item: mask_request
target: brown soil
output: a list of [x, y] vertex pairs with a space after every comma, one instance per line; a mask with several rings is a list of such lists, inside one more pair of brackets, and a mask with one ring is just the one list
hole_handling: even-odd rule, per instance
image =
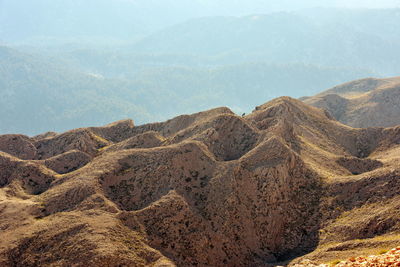
[[396, 247], [400, 240], [400, 127], [356, 129], [337, 122], [324, 111], [288, 97], [281, 97], [258, 107], [255, 111], [244, 117], [235, 116], [228, 108], [219, 108], [195, 114], [181, 116], [165, 122], [136, 126], [130, 121], [121, 121], [102, 127], [83, 128], [60, 134], [49, 133], [31, 138], [18, 135], [0, 136], [0, 218], [0, 266], [273, 266], [281, 262], [292, 264], [304, 262], [324, 263], [370, 252], [374, 250]]

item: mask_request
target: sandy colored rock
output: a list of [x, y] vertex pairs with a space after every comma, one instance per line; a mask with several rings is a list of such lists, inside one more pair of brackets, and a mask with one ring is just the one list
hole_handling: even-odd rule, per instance
[[400, 247], [391, 249], [387, 252], [381, 253], [380, 255], [358, 256], [353, 256], [346, 260], [340, 261], [336, 261], [330, 264], [318, 264], [311, 262], [313, 261], [305, 260], [302, 263], [291, 265], [293, 267], [327, 267], [331, 266], [342, 267], [358, 267], [362, 266], [373, 267], [386, 267], [391, 266], [393, 267], [400, 266]]
[[250, 115], [239, 117], [226, 108], [219, 108], [190, 115], [183, 115], [165, 122], [134, 126], [131, 120], [121, 121], [101, 127], [85, 128], [28, 139], [37, 151], [36, 157], [23, 160], [7, 152], [0, 152], [0, 227], [2, 235], [0, 242], [0, 266], [269, 266], [284, 265], [315, 266], [356, 256], [374, 255], [372, 250], [394, 248], [400, 241], [400, 127], [384, 128], [354, 128], [341, 124], [325, 111], [288, 97], [282, 97], [257, 107]]

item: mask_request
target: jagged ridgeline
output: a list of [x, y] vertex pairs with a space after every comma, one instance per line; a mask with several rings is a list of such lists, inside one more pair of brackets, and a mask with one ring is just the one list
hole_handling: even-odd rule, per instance
[[48, 133], [33, 137], [21, 135], [0, 135], [0, 204], [1, 215], [0, 266], [253, 266], [269, 266], [281, 261], [301, 262], [305, 258], [321, 263], [382, 249], [392, 248], [399, 244], [400, 216], [398, 212], [400, 205], [400, 127], [384, 128], [353, 128], [336, 121], [328, 112], [288, 97], [281, 97], [258, 107], [250, 114], [243, 117], [236, 115], [227, 108], [218, 108], [190, 115], [184, 115], [164, 122], [135, 126], [131, 120], [121, 121], [102, 127], [81, 128], [63, 133]]

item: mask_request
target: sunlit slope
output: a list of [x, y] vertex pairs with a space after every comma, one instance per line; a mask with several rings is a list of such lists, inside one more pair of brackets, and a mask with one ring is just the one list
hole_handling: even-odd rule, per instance
[[297, 262], [307, 258], [320, 263], [394, 247], [399, 241], [399, 142], [400, 127], [355, 129], [337, 122], [325, 111], [288, 97], [282, 97], [257, 107], [251, 114], [241, 117], [223, 107], [189, 115], [183, 115], [164, 122], [135, 126], [131, 120], [120, 121], [101, 127], [80, 128], [60, 134], [48, 133], [31, 138], [20, 135], [0, 135], [0, 181], [0, 203], [2, 238], [0, 242], [0, 263], [4, 266], [98, 265], [176, 266], [272, 266], [276, 261]]
[[311, 105], [325, 109], [341, 122], [354, 127], [384, 127], [400, 125], [400, 105], [400, 77], [383, 79], [376, 79], [372, 78], [355, 81], [338, 86], [312, 97], [303, 98], [304, 102]]

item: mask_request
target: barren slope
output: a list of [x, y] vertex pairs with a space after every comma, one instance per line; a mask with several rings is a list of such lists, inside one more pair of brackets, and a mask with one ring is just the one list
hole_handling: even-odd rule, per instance
[[372, 78], [355, 81], [338, 86], [312, 97], [306, 97], [301, 99], [306, 103], [321, 108], [326, 109], [334, 118], [347, 125], [354, 127], [388, 127], [400, 125], [400, 107], [398, 103], [400, 103], [400, 77], [384, 79], [374, 79]]
[[324, 111], [287, 97], [282, 97], [260, 106], [247, 116], [240, 118], [224, 107], [195, 114], [181, 116], [162, 123], [134, 126], [132, 121], [121, 121], [106, 126], [78, 129], [60, 134], [49, 133], [31, 138], [19, 135], [0, 136], [0, 225], [2, 236], [0, 243], [0, 266], [223, 266], [270, 266], [277, 262], [297, 263], [307, 259], [316, 262], [324, 262], [354, 254], [368, 253], [372, 250], [395, 247], [400, 241], [400, 181], [400, 127], [386, 128], [355, 129], [337, 122]]

